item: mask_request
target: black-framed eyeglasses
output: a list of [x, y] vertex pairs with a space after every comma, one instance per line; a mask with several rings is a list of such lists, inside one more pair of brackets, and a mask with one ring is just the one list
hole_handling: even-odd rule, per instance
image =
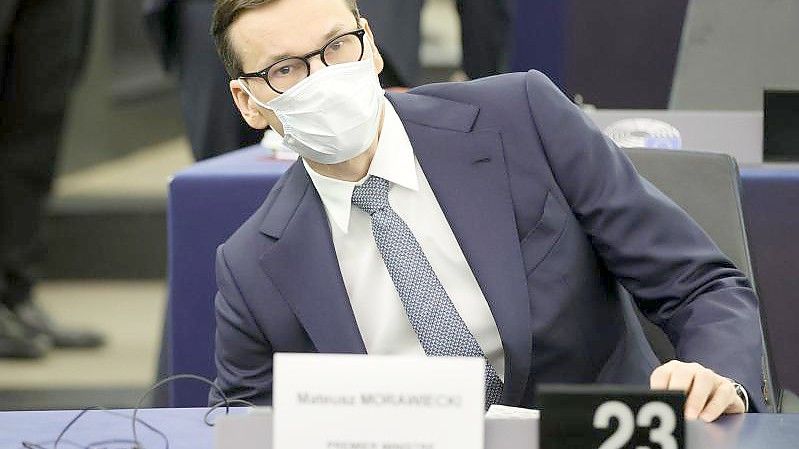
[[283, 93], [310, 75], [311, 69], [310, 59], [318, 55], [325, 66], [361, 61], [364, 53], [364, 29], [359, 29], [354, 31], [342, 34], [330, 40], [320, 49], [302, 56], [290, 57], [279, 60], [261, 71], [241, 74], [238, 78], [260, 78], [266, 81], [270, 88], [278, 94]]

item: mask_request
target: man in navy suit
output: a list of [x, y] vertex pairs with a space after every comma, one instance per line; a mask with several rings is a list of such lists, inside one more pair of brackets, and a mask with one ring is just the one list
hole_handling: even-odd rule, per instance
[[[761, 338], [757, 301], [749, 282], [684, 212], [638, 175], [629, 160], [584, 117], [544, 76], [536, 72], [499, 76], [472, 82], [425, 86], [404, 94], [383, 95], [376, 80], [383, 64], [366, 20], [359, 17], [355, 0], [218, 0], [212, 29], [230, 77], [230, 90], [244, 119], [254, 128], [274, 127], [303, 158], [288, 170], [253, 216], [219, 249], [217, 261], [216, 340], [217, 385], [229, 395], [269, 404], [272, 396], [272, 355], [277, 352], [467, 355], [485, 357], [491, 402], [520, 406], [532, 405], [533, 382], [631, 381], [687, 392], [686, 417], [712, 421], [722, 414], [765, 409], [761, 386]], [[641, 311], [668, 334], [680, 359], [658, 366], [625, 350], [625, 325], [614, 287], [618, 281], [633, 294]]]

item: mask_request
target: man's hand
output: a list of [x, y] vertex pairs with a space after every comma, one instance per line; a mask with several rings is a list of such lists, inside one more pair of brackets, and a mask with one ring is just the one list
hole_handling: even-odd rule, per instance
[[706, 422], [712, 422], [723, 414], [745, 413], [745, 404], [735, 391], [734, 383], [728, 378], [721, 376], [697, 363], [688, 363], [672, 360], [655, 369], [650, 378], [651, 389], [684, 391], [687, 395], [685, 410], [685, 419], [695, 419], [700, 418]]

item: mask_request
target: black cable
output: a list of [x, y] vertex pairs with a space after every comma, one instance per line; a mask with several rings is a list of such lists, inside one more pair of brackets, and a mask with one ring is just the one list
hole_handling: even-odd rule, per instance
[[[178, 374], [176, 375], [170, 376], [159, 381], [151, 387], [143, 394], [141, 395], [133, 412], [131, 426], [132, 424], [132, 431], [135, 449], [145, 449], [138, 440], [136, 422], [137, 424], [137, 414], [144, 401], [153, 391], [162, 386], [175, 381], [183, 379], [200, 381], [216, 389], [222, 398], [226, 410], [226, 414], [229, 414], [230, 402], [227, 396], [221, 388], [213, 382], [203, 377], [191, 374]], [[167, 443], [166, 449], [168, 449], [168, 441]], [[207, 425], [208, 422], [204, 420]]]
[[[224, 400], [213, 405], [203, 416], [203, 423], [212, 428], [215, 424], [209, 421], [210, 414], [224, 406], [226, 415], [229, 414], [231, 404], [238, 404], [250, 407], [257, 407], [252, 403], [242, 399], [230, 398], [213, 382], [203, 377], [191, 374], [178, 374], [163, 379], [157, 382], [141, 395], [131, 416], [130, 415], [110, 410], [100, 406], [87, 407], [79, 412], [75, 417], [71, 419], [61, 431], [56, 439], [52, 441], [38, 443], [26, 441], [22, 441], [22, 446], [26, 449], [48, 449], [45, 445], [53, 444], [52, 449], [58, 449], [59, 444], [63, 443], [81, 449], [90, 449], [111, 444], [132, 444], [131, 449], [145, 449], [138, 438], [137, 424], [141, 424], [154, 433], [160, 436], [163, 440], [165, 449], [169, 449], [169, 440], [165, 433], [143, 420], [137, 417], [138, 413], [147, 397], [158, 388], [177, 380], [195, 380], [205, 383], [215, 389]], [[68, 430], [82, 417], [90, 411], [99, 411], [123, 418], [131, 418], [133, 439], [110, 439], [90, 443], [86, 446], [63, 438]]]
[[90, 410], [97, 410], [102, 408], [98, 406], [93, 406], [84, 409], [79, 412], [78, 415], [73, 418], [62, 430], [57, 437], [53, 445], [53, 449], [57, 449], [59, 443], [63, 437], [66, 432], [84, 415]]
[[102, 449], [107, 449], [106, 445], [113, 444], [133, 444], [132, 448], [134, 449], [137, 447], [135, 442], [131, 440], [127, 439], [110, 439], [108, 440], [99, 441], [91, 443], [83, 449], [91, 449], [98, 446]]
[[[127, 439], [111, 439], [94, 442], [84, 445], [65, 439], [64, 436], [69, 429], [82, 417], [90, 411], [98, 411], [122, 418], [129, 418], [132, 416], [105, 408], [100, 406], [88, 407], [80, 411], [62, 430], [56, 439], [52, 441], [42, 442], [37, 443], [25, 441], [22, 442], [22, 446], [26, 449], [48, 449], [45, 445], [53, 444], [52, 449], [57, 449], [60, 443], [64, 443], [82, 449], [91, 449], [94, 447], [110, 444], [131, 443], [133, 449], [137, 449], [139, 445], [135, 441]], [[137, 418], [137, 421], [154, 433], [158, 435], [163, 439], [165, 449], [169, 449], [169, 443], [167, 435], [144, 420]]]
[[[54, 440], [51, 441], [39, 442], [38, 443], [34, 442], [24, 441], [21, 443], [24, 449], [49, 449], [44, 445], [51, 445], [56, 441]], [[85, 449], [84, 446], [70, 440], [62, 439], [61, 441], [66, 444], [76, 447], [80, 449]]]
[[[209, 422], [208, 417], [215, 411], [226, 403], [222, 401], [211, 406], [209, 410], [205, 414], [203, 420], [206, 425], [210, 427], [214, 427], [215, 423]], [[231, 405], [235, 404], [239, 404], [254, 408], [257, 406], [251, 402], [241, 399], [229, 399], [227, 404]]]

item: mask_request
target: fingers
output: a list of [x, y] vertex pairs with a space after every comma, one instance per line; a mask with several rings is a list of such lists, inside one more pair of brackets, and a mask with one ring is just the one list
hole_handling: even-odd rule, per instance
[[668, 389], [668, 387], [672, 371], [675, 365], [672, 363], [676, 361], [670, 361], [654, 370], [650, 377], [650, 388], [656, 390], [664, 390]]
[[693, 372], [701, 368], [701, 365], [694, 363], [686, 363], [673, 360], [655, 369], [650, 377], [650, 387], [653, 389], [687, 391], [691, 384], [693, 377]]
[[708, 369], [703, 368], [697, 371], [693, 377], [693, 382], [686, 399], [685, 410], [685, 417], [688, 419], [697, 419], [703, 411], [708, 403], [711, 397], [717, 389], [721, 382], [720, 376]]
[[677, 391], [689, 392], [691, 388], [695, 375], [699, 368], [689, 364], [683, 364], [675, 367], [672, 372], [669, 381], [667, 389]]
[[686, 392], [685, 415], [686, 419], [701, 419], [708, 422], [715, 420], [723, 413], [742, 413], [744, 409], [743, 401], [737, 396], [732, 381], [696, 363], [686, 363], [673, 360], [655, 369], [650, 378], [650, 385], [652, 389], [680, 391]]
[[701, 419], [706, 422], [711, 422], [716, 420], [727, 408], [731, 406], [736, 399], [740, 400], [737, 395], [731, 382], [722, 382], [715, 391], [711, 399], [706, 405], [700, 415]]

